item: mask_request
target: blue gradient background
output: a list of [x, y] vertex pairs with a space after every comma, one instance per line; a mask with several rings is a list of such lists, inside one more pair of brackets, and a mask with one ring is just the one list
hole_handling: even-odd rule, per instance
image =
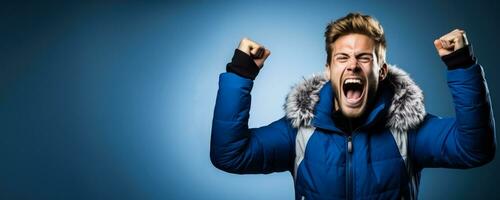
[[[327, 23], [353, 10], [373, 15], [383, 23], [388, 39], [388, 61], [408, 71], [425, 92], [427, 111], [447, 117], [454, 115], [452, 101], [446, 84], [445, 67], [437, 55], [432, 43], [434, 39], [457, 27], [465, 29], [480, 62], [484, 66], [497, 116], [500, 96], [497, 61], [499, 5], [493, 1], [482, 3], [448, 1], [403, 3], [399, 1], [358, 2], [340, 1], [278, 3], [265, 1], [215, 2], [204, 1], [177, 3], [166, 2], [92, 3], [0, 3], [0, 199], [293, 199], [293, 180], [289, 173], [275, 173], [268, 175], [233, 175], [214, 169], [209, 160], [210, 131], [219, 73], [223, 71], [240, 39], [247, 36], [265, 45], [273, 52], [254, 85], [250, 127], [266, 125], [284, 114], [281, 107], [287, 92], [294, 83], [313, 73], [322, 71], [326, 57], [322, 34]], [[420, 199], [457, 199], [498, 198], [500, 171], [499, 158], [488, 165], [471, 170], [427, 169], [423, 171]]]

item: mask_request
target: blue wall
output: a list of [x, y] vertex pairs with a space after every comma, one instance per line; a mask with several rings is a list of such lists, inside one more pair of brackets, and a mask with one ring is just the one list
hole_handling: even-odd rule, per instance
[[[425, 92], [427, 111], [444, 116], [454, 115], [451, 98], [445, 81], [445, 67], [436, 54], [432, 41], [456, 27], [465, 29], [485, 70], [497, 116], [500, 96], [497, 61], [499, 5], [493, 2], [479, 3], [453, 1], [437, 3], [402, 3], [398, 1], [372, 2], [329, 1], [313, 3], [300, 2], [272, 3], [257, 0], [226, 3], [219, 1], [212, 2], [158, 3], [36, 3], [0, 3], [0, 199], [293, 199], [293, 180], [289, 173], [276, 173], [268, 175], [232, 175], [215, 169], [209, 161], [209, 147], [211, 123], [219, 73], [223, 71], [240, 39], [246, 36], [263, 44], [273, 52], [254, 85], [250, 127], [262, 126], [284, 115], [281, 107], [288, 89], [303, 77], [322, 70], [326, 59], [322, 34], [327, 23], [352, 11], [360, 11], [374, 16], [382, 22], [388, 38], [388, 61], [407, 70]], [[495, 198], [500, 188], [500, 163], [498, 158], [486, 166], [470, 170], [428, 169], [423, 171], [420, 199], [450, 199]]]

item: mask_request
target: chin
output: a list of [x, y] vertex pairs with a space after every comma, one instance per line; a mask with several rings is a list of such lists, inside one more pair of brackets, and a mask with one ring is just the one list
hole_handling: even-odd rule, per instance
[[352, 108], [344, 106], [340, 106], [342, 107], [342, 113], [345, 117], [350, 118], [358, 118], [362, 116], [364, 112], [364, 107], [365, 107], [364, 105], [358, 108]]

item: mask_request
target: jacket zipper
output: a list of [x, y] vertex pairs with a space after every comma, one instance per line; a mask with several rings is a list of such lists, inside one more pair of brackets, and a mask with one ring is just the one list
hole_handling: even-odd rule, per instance
[[352, 176], [352, 154], [353, 150], [352, 137], [350, 134], [347, 138], [347, 145], [346, 158], [347, 162], [346, 171], [346, 199], [353, 199], [353, 195]]
[[356, 129], [353, 129], [352, 121], [350, 119], [349, 121], [350, 135], [347, 135], [347, 141], [346, 162], [347, 163], [346, 170], [346, 199], [349, 200], [354, 199], [354, 193], [353, 178], [352, 155], [354, 146], [353, 145], [353, 137], [358, 129], [360, 127], [356, 127]]

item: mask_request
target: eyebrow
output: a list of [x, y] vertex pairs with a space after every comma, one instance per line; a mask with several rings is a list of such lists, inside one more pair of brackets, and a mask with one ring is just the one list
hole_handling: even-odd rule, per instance
[[333, 56], [341, 55], [348, 56], [350, 56], [346, 53], [340, 52], [339, 53], [335, 53]]
[[[372, 53], [366, 52], [362, 52], [354, 56], [356, 57], [365, 56], [369, 56], [373, 57]], [[350, 56], [349, 54], [342, 52], [338, 52], [340, 53], [336, 53], [333, 55], [334, 57], [338, 55]]]

